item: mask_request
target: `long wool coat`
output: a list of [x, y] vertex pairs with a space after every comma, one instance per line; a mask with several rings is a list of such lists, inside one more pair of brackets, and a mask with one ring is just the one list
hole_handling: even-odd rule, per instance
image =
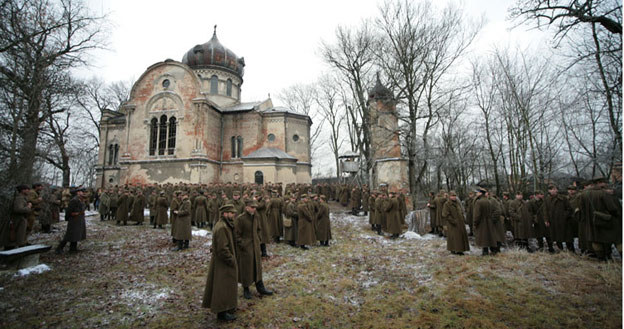
[[267, 221], [269, 228], [270, 232], [269, 233], [272, 238], [281, 237], [283, 236], [283, 225], [281, 215], [281, 201], [278, 197], [273, 197], [268, 201], [267, 206]]
[[202, 195], [200, 195], [195, 198], [194, 203], [195, 214], [194, 218], [195, 222], [200, 223], [204, 223], [208, 221], [208, 201], [206, 197]]
[[141, 193], [139, 193], [134, 199], [132, 206], [130, 217], [129, 219], [136, 222], [141, 223], [144, 221], [144, 210], [146, 203], [145, 196]]
[[384, 204], [384, 211], [386, 219], [386, 232], [393, 234], [398, 234], [402, 233], [402, 225], [400, 217], [400, 213], [399, 200], [395, 197], [391, 197], [393, 198], [388, 198]]
[[332, 238], [331, 234], [331, 230], [329, 214], [329, 205], [325, 202], [320, 202], [318, 209], [316, 225], [316, 239], [319, 241], [328, 241]]
[[116, 217], [116, 221], [121, 222], [127, 222], [128, 218], [129, 206], [129, 198], [128, 194], [124, 193], [119, 196], [117, 204]]
[[244, 287], [248, 287], [253, 283], [262, 281], [262, 271], [260, 243], [261, 227], [259, 224], [259, 216], [256, 211], [253, 215], [244, 210], [243, 214], [239, 215], [234, 222], [235, 226], [235, 232], [239, 273], [238, 277], [238, 281]]
[[177, 240], [186, 240], [190, 241], [192, 239], [191, 216], [191, 203], [188, 198], [183, 200], [178, 210], [178, 213], [175, 222], [171, 225], [175, 226], [173, 238]]
[[544, 206], [544, 218], [551, 224], [549, 225], [551, 239], [558, 242], [573, 242], [572, 227], [572, 209], [568, 199], [563, 194], [558, 194], [554, 196], [549, 195], [545, 197]]
[[212, 253], [211, 258], [209, 263], [207, 279], [203, 297], [202, 306], [210, 309], [215, 313], [236, 309], [237, 305], [238, 285], [238, 269], [234, 236], [233, 232], [234, 228], [233, 220], [222, 218], [215, 225], [213, 230], [212, 245], [211, 249]]
[[78, 196], [74, 196], [69, 202], [68, 206], [66, 210], [67, 229], [65, 235], [64, 240], [70, 242], [77, 242], [86, 239], [86, 232], [85, 211], [86, 207], [84, 203], [82, 202]]
[[315, 215], [313, 209], [312, 203], [308, 201], [309, 202], [302, 202], [297, 206], [298, 218], [298, 228], [297, 245], [311, 245], [315, 243], [316, 239], [314, 224]]
[[480, 196], [474, 201], [473, 218], [476, 235], [475, 244], [480, 247], [497, 247], [499, 242], [495, 224], [493, 221], [493, 212], [492, 205], [489, 199], [484, 196]]
[[291, 227], [284, 227], [284, 239], [288, 241], [296, 241], [298, 232], [298, 220], [297, 205], [296, 201], [287, 201], [284, 208], [284, 213], [286, 217], [291, 219]]
[[157, 204], [157, 210], [155, 222], [158, 225], [163, 225], [167, 224], [168, 220], [168, 213], [167, 215], [168, 203], [167, 198], [163, 196], [162, 196], [157, 199], [156, 206]]
[[464, 219], [463, 210], [458, 200], [453, 201], [449, 199], [444, 204], [442, 211], [442, 216], [447, 224], [448, 225], [447, 232], [447, 250], [455, 252], [461, 252], [470, 250], [468, 238]]
[[540, 239], [545, 237], [549, 239], [550, 237], [550, 229], [546, 225], [544, 219], [544, 203], [543, 199], [534, 198], [530, 203], [529, 209], [532, 215], [532, 218], [535, 236], [536, 238]]
[[513, 232], [514, 239], [526, 240], [533, 237], [531, 215], [529, 211], [529, 205], [527, 201], [519, 200], [516, 199], [510, 202], [509, 207], [509, 212], [512, 224]]

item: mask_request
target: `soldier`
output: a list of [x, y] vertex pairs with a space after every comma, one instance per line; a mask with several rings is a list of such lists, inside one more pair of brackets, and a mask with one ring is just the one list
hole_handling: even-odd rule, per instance
[[32, 211], [32, 206], [28, 201], [28, 197], [31, 191], [29, 186], [25, 185], [18, 185], [16, 189], [12, 206], [11, 216], [6, 216], [7, 220], [2, 221], [2, 226], [0, 229], [0, 242], [6, 251], [17, 247], [21, 247], [27, 245], [27, 236], [26, 232], [27, 228], [27, 220], [28, 216]]
[[153, 228], [156, 229], [156, 227], [163, 228], [163, 225], [167, 224], [169, 220], [167, 212], [169, 205], [168, 201], [166, 197], [166, 191], [161, 191], [159, 196], [156, 201], [157, 209], [156, 217], [154, 223]]
[[548, 187], [549, 195], [545, 198], [544, 205], [544, 211], [545, 221], [550, 223], [550, 236], [556, 243], [560, 251], [563, 250], [563, 243], [565, 242], [568, 250], [574, 253], [575, 251], [573, 243], [572, 230], [572, 221], [571, 219], [573, 211], [567, 198], [563, 195], [558, 193], [558, 189], [554, 184]]
[[290, 200], [285, 203], [284, 209], [284, 213], [286, 217], [284, 224], [284, 238], [288, 242], [290, 246], [296, 247], [297, 236], [298, 230], [298, 223], [297, 202], [296, 197], [294, 194], [290, 196]]
[[543, 240], [546, 239], [549, 253], [554, 253], [554, 249], [552, 243], [550, 232], [550, 222], [545, 220], [544, 207], [544, 195], [542, 191], [536, 191], [534, 200], [532, 201], [529, 209], [532, 215], [533, 224], [535, 236], [537, 239], [539, 249], [542, 250], [544, 249], [544, 244]]
[[233, 313], [237, 307], [238, 273], [237, 256], [235, 248], [234, 227], [235, 207], [229, 203], [219, 208], [221, 215], [213, 230], [211, 253], [206, 284], [202, 303], [202, 307], [209, 308], [216, 314], [219, 320], [230, 321], [235, 320], [236, 316]]
[[615, 201], [613, 195], [608, 194], [605, 190], [603, 185], [605, 181], [602, 177], [593, 181], [587, 182], [585, 191], [579, 195], [580, 211], [580, 220], [581, 224], [578, 231], [584, 230], [588, 241], [591, 245], [593, 251], [598, 258], [606, 261], [611, 253], [611, 247], [613, 243], [621, 254], [622, 227], [621, 220], [622, 218], [621, 205]]
[[466, 230], [463, 210], [461, 205], [457, 198], [455, 191], [449, 191], [449, 199], [444, 204], [442, 211], [442, 216], [447, 224], [447, 250], [451, 251], [452, 254], [463, 255], [463, 251], [469, 251], [470, 249], [467, 232]]
[[515, 242], [520, 248], [525, 249], [529, 252], [533, 252], [531, 251], [528, 240], [532, 237], [532, 222], [528, 202], [523, 200], [523, 194], [519, 190], [515, 195], [515, 199], [509, 203], [509, 212], [510, 220], [512, 224], [514, 240]]
[[396, 196], [396, 192], [390, 190], [388, 198], [384, 204], [383, 208], [385, 217], [387, 221], [386, 226], [386, 232], [390, 233], [392, 239], [397, 239], [402, 232], [402, 226], [400, 218], [400, 214], [399, 201]]
[[499, 245], [499, 240], [497, 236], [495, 224], [493, 221], [493, 215], [492, 202], [486, 197], [487, 190], [483, 188], [479, 188], [474, 205], [473, 214], [473, 220], [475, 227], [476, 237], [475, 244], [482, 248], [482, 255], [487, 255], [491, 252], [493, 254], [500, 252]]
[[144, 218], [144, 211], [146, 204], [146, 199], [141, 190], [137, 188], [136, 191], [136, 195], [134, 198], [131, 209], [130, 220], [136, 221], [136, 225], [142, 225]]
[[41, 226], [43, 233], [51, 233], [52, 214], [50, 208], [53, 201], [53, 197], [51, 191], [47, 188], [41, 184], [41, 188], [38, 193], [41, 200], [39, 213], [37, 218]]
[[436, 212], [436, 216], [437, 232], [439, 236], [443, 236], [445, 235], [444, 228], [445, 224], [442, 218], [442, 210], [443, 206], [447, 199], [447, 197], [446, 190], [442, 189], [441, 189], [438, 195], [434, 200]]
[[354, 215], [359, 215], [359, 210], [361, 206], [361, 191], [358, 187], [354, 187], [351, 191], [350, 199], [351, 213]]
[[[362, 189], [362, 209], [364, 212], [364, 216], [367, 216], [370, 208], [369, 206], [370, 196], [370, 192], [367, 185], [365, 184]], [[329, 197], [329, 195], [326, 191], [326, 193], [322, 193], [327, 197]]]
[[468, 197], [465, 201], [466, 218], [470, 229], [469, 236], [473, 236], [474, 235], [473, 214], [473, 208], [475, 197], [475, 195], [473, 191], [468, 192]]
[[382, 191], [381, 191], [376, 199], [375, 204], [376, 209], [375, 210], [378, 222], [377, 231], [378, 235], [383, 235], [382, 231], [386, 230], [387, 217], [385, 213], [384, 206], [387, 201], [387, 195]]
[[277, 191], [271, 191], [272, 197], [268, 200], [267, 209], [267, 221], [269, 228], [270, 232], [269, 233], [275, 242], [275, 243], [279, 243], [283, 235], [283, 225], [282, 221], [281, 214], [282, 203], [278, 196]]
[[119, 189], [115, 188], [113, 188], [110, 197], [109, 218], [109, 219], [114, 220], [116, 221], [116, 217], [118, 201], [119, 197]]
[[116, 217], [116, 224], [119, 225], [122, 221], [124, 225], [128, 225], [127, 224], [129, 205], [129, 191], [124, 189], [119, 197], [117, 204], [117, 208], [115, 219]]
[[175, 221], [172, 225], [176, 226], [175, 230], [173, 230], [173, 239], [177, 241], [177, 247], [173, 250], [178, 251], [189, 248], [189, 242], [192, 238], [191, 217], [191, 202], [187, 192], [181, 192], [181, 203], [178, 209], [173, 211], [176, 217]]
[[150, 225], [154, 225], [156, 216], [157, 214], [157, 202], [158, 198], [156, 190], [154, 190], [156, 189], [152, 190], [150, 195], [148, 198], [148, 204], [150, 220]]
[[78, 252], [77, 243], [82, 240], [86, 239], [86, 231], [85, 212], [86, 206], [82, 199], [86, 196], [84, 194], [85, 190], [83, 187], [70, 191], [73, 196], [69, 203], [65, 213], [67, 224], [67, 229], [64, 237], [56, 248], [56, 253], [58, 254], [62, 253], [65, 246], [68, 241], [70, 244], [69, 252]]
[[315, 239], [314, 220], [315, 215], [314, 213], [313, 206], [309, 200], [307, 194], [301, 194], [302, 200], [297, 206], [298, 222], [298, 230], [297, 243], [302, 249], [306, 250], [310, 249], [306, 246], [314, 244]]
[[218, 221], [219, 217], [219, 201], [217, 198], [217, 194], [215, 193], [211, 193], [210, 195], [210, 199], [208, 203], [209, 219], [209, 226], [210, 230], [212, 230], [215, 223]]
[[376, 195], [376, 191], [372, 190], [369, 196], [367, 204], [369, 205], [369, 225], [370, 223], [372, 231], [377, 231], [377, 221], [375, 208]]
[[27, 219], [27, 237], [31, 233], [34, 227], [35, 220], [39, 217], [39, 215], [42, 211], [43, 204], [43, 200], [40, 195], [40, 194], [43, 189], [43, 185], [40, 183], [34, 183], [32, 187], [28, 196], [28, 201], [32, 206], [32, 212], [29, 213]]
[[107, 190], [102, 190], [102, 191], [99, 196], [98, 212], [99, 212], [101, 221], [104, 221], [108, 215], [110, 204], [110, 198], [109, 194]]
[[249, 287], [254, 282], [257, 292], [261, 295], [271, 295], [274, 293], [266, 289], [263, 283], [262, 276], [262, 268], [260, 242], [261, 227], [259, 224], [259, 217], [256, 211], [257, 202], [248, 198], [245, 202], [244, 212], [238, 216], [234, 222], [239, 274], [239, 281], [243, 287], [243, 295], [245, 299], [251, 299], [252, 297]]
[[321, 246], [329, 246], [329, 240], [332, 238], [331, 233], [330, 213], [328, 204], [324, 195], [321, 195], [318, 210], [316, 224], [316, 237], [319, 242]]
[[204, 227], [208, 221], [208, 201], [204, 194], [204, 190], [200, 190], [198, 196], [194, 199], [195, 207], [194, 205], [195, 211], [195, 222], [198, 228]]

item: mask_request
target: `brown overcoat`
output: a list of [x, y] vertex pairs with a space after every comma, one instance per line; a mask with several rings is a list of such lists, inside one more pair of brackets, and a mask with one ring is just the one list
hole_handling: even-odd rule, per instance
[[464, 219], [463, 210], [458, 200], [454, 201], [450, 199], [444, 203], [442, 211], [442, 216], [447, 224], [447, 250], [454, 252], [470, 251], [470, 248]]
[[212, 253], [208, 268], [208, 272], [202, 304], [203, 307], [209, 308], [215, 313], [236, 309], [237, 305], [238, 289], [238, 269], [234, 236], [233, 232], [234, 228], [233, 220], [229, 219], [221, 218], [215, 225], [213, 230], [212, 243], [211, 249]]
[[238, 281], [244, 287], [248, 287], [253, 283], [262, 281], [262, 271], [260, 243], [261, 227], [259, 224], [259, 216], [257, 212], [252, 215], [249, 212], [245, 211], [234, 220], [235, 229], [236, 248], [238, 263]]
[[175, 221], [172, 225], [174, 225], [173, 236], [176, 240], [185, 240], [190, 241], [192, 238], [191, 215], [191, 202], [188, 197], [187, 199], [183, 200], [179, 207], [177, 211], [178, 211]]

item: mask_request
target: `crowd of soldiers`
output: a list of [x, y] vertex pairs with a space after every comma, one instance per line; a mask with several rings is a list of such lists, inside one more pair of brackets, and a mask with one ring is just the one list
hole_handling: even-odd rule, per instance
[[[430, 212], [432, 232], [447, 237], [447, 249], [453, 253], [460, 254], [469, 250], [468, 235], [475, 235], [475, 244], [482, 249], [482, 255], [499, 253], [502, 245], [507, 245], [507, 235], [511, 234], [515, 245], [530, 252], [536, 251], [530, 247], [529, 239], [537, 239], [537, 249], [555, 253], [555, 245], [559, 251], [577, 252], [574, 242], [578, 238], [578, 252], [602, 259], [608, 258], [614, 245], [621, 254], [622, 229], [621, 212], [621, 202], [603, 177], [566, 187], [568, 193], [560, 191], [554, 184], [549, 186], [546, 194], [542, 191], [537, 191], [527, 196], [521, 192], [515, 193], [512, 200], [510, 193], [504, 192], [501, 200], [483, 187], [470, 193], [463, 204], [457, 202], [455, 193], [442, 190], [436, 195], [431, 191], [428, 205]], [[469, 233], [467, 233], [464, 222], [469, 225]]]

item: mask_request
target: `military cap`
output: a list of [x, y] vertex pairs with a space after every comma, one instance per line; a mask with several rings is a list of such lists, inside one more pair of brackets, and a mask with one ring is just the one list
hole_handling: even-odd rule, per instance
[[19, 192], [20, 192], [24, 190], [28, 190], [32, 189], [28, 186], [23, 184], [16, 186], [16, 190]]
[[477, 188], [476, 192], [485, 193], [483, 194], [487, 193], [487, 189], [483, 187], [477, 187]]
[[548, 190], [555, 189], [557, 188], [557, 186], [553, 184], [551, 184], [548, 186]]
[[577, 190], [577, 187], [573, 185], [569, 185], [568, 187], [567, 185], [567, 190]]
[[598, 178], [594, 178], [593, 181], [595, 184], [602, 183], [608, 183], [608, 182], [607, 178], [603, 177], [596, 177]]
[[446, 190], [444, 189], [440, 189], [439, 193], [446, 193]]
[[233, 191], [233, 196], [240, 196], [240, 192], [238, 191]]
[[452, 189], [449, 193], [450, 196], [457, 196], [456, 192], [453, 190]]
[[226, 212], [230, 212], [235, 213], [237, 212], [235, 206], [231, 204], [225, 204], [220, 207], [219, 210], [221, 213]]
[[541, 190], [537, 190], [533, 193], [536, 195], [541, 194], [543, 195], [545, 193]]
[[252, 199], [246, 199], [244, 203], [245, 203], [245, 206], [257, 207], [258, 205], [256, 201]]

